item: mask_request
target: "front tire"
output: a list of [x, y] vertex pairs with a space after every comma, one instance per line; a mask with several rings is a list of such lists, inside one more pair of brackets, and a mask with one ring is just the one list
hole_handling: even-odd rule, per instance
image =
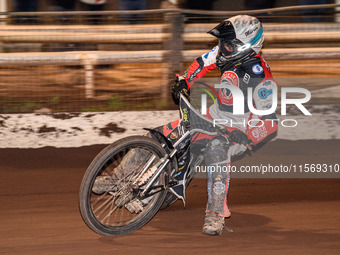
[[[142, 136], [132, 136], [120, 140], [104, 148], [91, 163], [86, 172], [81, 183], [79, 198], [79, 206], [81, 215], [84, 221], [90, 229], [99, 234], [107, 236], [128, 234], [140, 228], [150, 221], [160, 208], [165, 198], [167, 190], [162, 190], [149, 197], [148, 199], [141, 200], [143, 205], [143, 210], [138, 213], [131, 213], [125, 205], [133, 195], [136, 200], [139, 196], [130, 192], [128, 187], [134, 179], [142, 170], [146, 163], [152, 156], [156, 156], [155, 163], [166, 154], [165, 150], [154, 140], [148, 137]], [[170, 174], [170, 163], [158, 178], [157, 185], [165, 185], [165, 176]], [[98, 188], [97, 181], [105, 179], [105, 183]], [[132, 168], [130, 162], [135, 163], [136, 169]], [[125, 168], [120, 166], [126, 164], [130, 167]], [[128, 159], [124, 159], [125, 155]]]

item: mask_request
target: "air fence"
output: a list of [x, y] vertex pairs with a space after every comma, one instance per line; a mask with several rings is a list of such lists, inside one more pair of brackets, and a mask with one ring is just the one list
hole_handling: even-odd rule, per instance
[[[265, 44], [261, 54], [271, 64], [274, 75], [283, 76], [314, 75], [335, 77], [339, 77], [340, 53], [340, 23], [335, 22], [335, 13], [328, 10], [334, 10], [339, 4], [314, 6], [296, 6], [253, 11], [232, 12], [218, 11], [203, 11], [176, 9], [170, 9], [135, 11], [70, 12], [0, 13], [0, 113], [79, 111], [105, 111], [149, 109], [168, 109], [174, 107], [171, 101], [170, 88], [174, 82], [175, 74], [184, 72], [189, 63], [216, 45], [216, 39], [205, 33], [226, 17], [238, 14], [249, 14], [259, 17], [263, 22], [265, 37]], [[321, 16], [313, 16], [315, 22], [304, 22], [306, 17], [301, 11], [312, 8], [321, 8], [329, 11]], [[215, 71], [206, 76], [218, 82], [219, 73]]]

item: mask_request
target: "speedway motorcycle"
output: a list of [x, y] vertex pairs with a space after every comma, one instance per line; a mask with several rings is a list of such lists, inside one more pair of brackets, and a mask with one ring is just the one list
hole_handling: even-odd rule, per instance
[[106, 147], [97, 155], [88, 168], [81, 183], [79, 198], [79, 205], [81, 216], [88, 227], [98, 234], [107, 236], [128, 234], [140, 228], [150, 221], [159, 210], [167, 207], [178, 199], [185, 201], [185, 190], [195, 173], [195, 167], [200, 165], [203, 160], [203, 154], [206, 143], [197, 141], [198, 134], [204, 134], [212, 137], [222, 135], [229, 143], [227, 136], [228, 132], [226, 128], [218, 125], [214, 125], [213, 121], [200, 114], [190, 103], [185, 94], [180, 94], [180, 120], [176, 134], [171, 141], [156, 129], [148, 129], [148, 136], [132, 136], [121, 139]]

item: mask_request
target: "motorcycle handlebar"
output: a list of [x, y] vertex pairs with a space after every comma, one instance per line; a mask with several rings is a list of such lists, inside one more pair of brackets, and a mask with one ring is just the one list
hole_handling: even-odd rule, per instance
[[[226, 127], [222, 126], [219, 126], [219, 125], [215, 127], [216, 132], [220, 135], [224, 135], [223, 136], [227, 135], [228, 137], [228, 139], [230, 139], [229, 136], [230, 133]], [[189, 100], [190, 100], [190, 96], [188, 90], [186, 89], [182, 89], [180, 93], [184, 96]], [[253, 144], [252, 142], [249, 143], [245, 145], [249, 150], [252, 150]]]

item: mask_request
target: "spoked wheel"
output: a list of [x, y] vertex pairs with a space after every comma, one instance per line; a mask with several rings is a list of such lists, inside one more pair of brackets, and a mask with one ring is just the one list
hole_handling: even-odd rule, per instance
[[148, 191], [143, 193], [149, 182], [152, 177], [153, 172], [160, 160], [166, 153], [160, 144], [150, 138], [143, 136], [134, 136], [122, 139], [104, 149], [93, 161], [87, 170], [83, 178], [80, 189], [79, 205], [81, 214], [84, 221], [90, 229], [101, 235], [122, 235], [130, 233], [140, 228], [148, 222], [156, 214], [163, 202], [166, 194], [164, 187], [167, 177], [170, 173], [170, 163], [162, 172], [151, 186], [150, 185]]

